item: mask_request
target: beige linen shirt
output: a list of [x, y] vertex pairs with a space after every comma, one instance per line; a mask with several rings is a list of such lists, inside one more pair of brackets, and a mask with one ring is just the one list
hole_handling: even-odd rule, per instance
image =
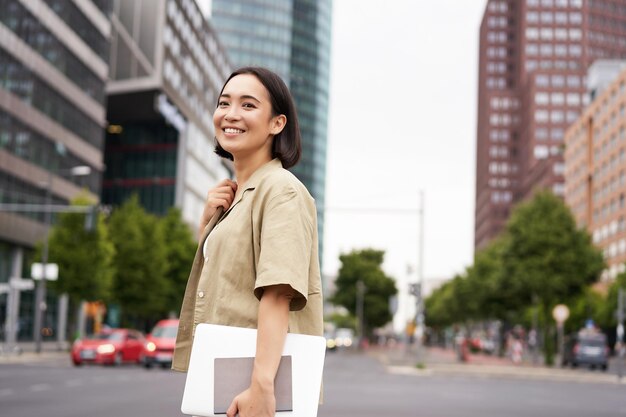
[[[180, 314], [180, 321], [172, 366], [174, 370], [187, 371], [195, 327], [200, 323], [208, 323], [253, 328], [257, 327], [258, 306], [264, 287], [279, 284], [288, 284], [296, 291], [290, 305], [289, 332], [316, 335], [323, 335], [322, 299], [318, 252], [317, 220], [315, 202], [301, 182], [291, 173], [283, 168], [280, 160], [274, 159], [261, 167], [250, 177], [239, 197], [223, 215], [212, 218], [202, 234], [188, 281]], [[202, 250], [206, 239], [206, 255]]]

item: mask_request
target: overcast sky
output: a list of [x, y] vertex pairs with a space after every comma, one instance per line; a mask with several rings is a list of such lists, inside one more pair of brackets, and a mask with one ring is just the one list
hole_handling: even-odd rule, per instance
[[[339, 266], [338, 255], [349, 250], [370, 247], [386, 250], [385, 272], [397, 279], [400, 292], [407, 293], [407, 282], [417, 280], [419, 190], [424, 190], [424, 276], [426, 281], [450, 278], [472, 263], [473, 245], [477, 87], [477, 70], [479, 27], [486, 0], [334, 0], [326, 198], [328, 208], [325, 225], [324, 274], [335, 275]], [[404, 317], [412, 312], [402, 297], [396, 328], [401, 328]], [[349, 209], [355, 207], [392, 209], [367, 212]], [[407, 263], [413, 267], [412, 276], [407, 276]]]

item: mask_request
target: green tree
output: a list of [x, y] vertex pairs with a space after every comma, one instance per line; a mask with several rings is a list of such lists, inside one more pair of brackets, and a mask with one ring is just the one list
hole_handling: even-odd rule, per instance
[[[85, 213], [64, 213], [59, 215], [57, 224], [50, 230], [49, 245], [49, 261], [59, 265], [59, 277], [57, 281], [50, 282], [50, 287], [60, 294], [67, 293], [71, 302], [75, 306], [82, 300], [90, 301], [105, 300], [109, 297], [114, 272], [113, 261], [115, 252], [113, 244], [109, 238], [108, 229], [103, 216], [97, 212], [93, 223], [94, 227], [89, 231], [85, 226]], [[73, 200], [71, 204], [78, 206], [89, 206], [95, 203], [83, 195]]]
[[[578, 229], [569, 210], [562, 201], [551, 193], [545, 191], [536, 194], [533, 199], [516, 207], [507, 224], [505, 245], [502, 251], [502, 286], [516, 296], [508, 299], [510, 308], [520, 311], [532, 304], [535, 298], [540, 304], [545, 315], [551, 314], [553, 306], [571, 299], [582, 293], [587, 286], [596, 281], [604, 266], [602, 254], [591, 242], [589, 234], [583, 229]], [[553, 360], [553, 351], [550, 337], [546, 337], [546, 347], [544, 351], [547, 363], [551, 364]], [[546, 315], [545, 322], [550, 323], [552, 318]]]
[[366, 334], [370, 334], [374, 328], [381, 327], [388, 323], [392, 318], [389, 308], [389, 298], [397, 293], [394, 280], [383, 272], [382, 265], [384, 258], [384, 252], [372, 249], [354, 250], [347, 254], [343, 254], [339, 257], [342, 264], [336, 282], [336, 291], [330, 301], [336, 305], [340, 305], [346, 308], [352, 315], [356, 315], [357, 282], [362, 281], [365, 285], [363, 314]]
[[183, 222], [179, 208], [171, 208], [165, 217], [161, 219], [162, 227], [165, 238], [165, 247], [167, 263], [167, 270], [165, 275], [170, 284], [167, 305], [169, 311], [178, 314], [181, 306], [188, 278], [197, 247], [197, 243], [192, 234], [191, 230], [187, 224]]
[[167, 314], [169, 309], [168, 298], [171, 293], [170, 281], [165, 277], [168, 270], [166, 245], [162, 225], [155, 216], [148, 213], [139, 205], [138, 196], [134, 195], [113, 212], [110, 219], [110, 234], [116, 250], [115, 263], [115, 274], [113, 282], [113, 300], [118, 303], [121, 308], [121, 319], [123, 323], [131, 323], [137, 326], [146, 328], [153, 321]]

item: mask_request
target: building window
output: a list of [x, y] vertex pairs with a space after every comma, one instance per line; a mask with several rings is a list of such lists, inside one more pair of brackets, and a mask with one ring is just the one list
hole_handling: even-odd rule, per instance
[[577, 25], [578, 25], [582, 23], [582, 14], [578, 12], [573, 12], [569, 14], [569, 18], [570, 24]]
[[561, 75], [552, 75], [551, 80], [551, 81], [553, 87], [560, 88], [564, 86], [565, 82], [564, 77]]
[[553, 21], [553, 14], [550, 12], [542, 12], [540, 18], [541, 16], [541, 23], [546, 24], [551, 24]]
[[551, 40], [553, 37], [553, 30], [550, 28], [542, 28], [540, 32], [540, 36], [542, 40]]
[[564, 136], [564, 132], [563, 129], [559, 128], [552, 128], [550, 134], [551, 140], [556, 141], [560, 141], [562, 140]]
[[563, 105], [564, 103], [564, 94], [562, 93], [552, 93], [551, 96], [551, 101], [552, 105]]
[[539, 92], [535, 94], [535, 103], [538, 105], [547, 105], [549, 102], [549, 97], [548, 93], [543, 92]]
[[540, 52], [542, 56], [549, 56], [553, 54], [553, 48], [552, 44], [541, 44], [540, 48]]
[[547, 146], [543, 145], [538, 145], [534, 147], [534, 157], [537, 159], [544, 159], [548, 157], [549, 155], [549, 149]]
[[548, 87], [549, 85], [549, 77], [546, 75], [537, 75], [535, 79], [535, 82], [538, 87]]
[[538, 123], [543, 123], [547, 122], [549, 118], [549, 114], [548, 111], [544, 110], [539, 110], [535, 111], [535, 121]]
[[526, 29], [526, 38], [530, 40], [535, 40], [539, 38], [539, 32], [538, 28], [534, 27], [530, 27]]
[[547, 140], [548, 138], [548, 129], [544, 128], [537, 128], [535, 132], [535, 138], [540, 141], [543, 140]]
[[534, 56], [538, 54], [538, 51], [539, 49], [537, 44], [527, 44], [525, 50], [527, 55], [532, 56]]
[[562, 123], [564, 120], [564, 115], [562, 111], [556, 110], [551, 112], [551, 116], [550, 119], [552, 123]]

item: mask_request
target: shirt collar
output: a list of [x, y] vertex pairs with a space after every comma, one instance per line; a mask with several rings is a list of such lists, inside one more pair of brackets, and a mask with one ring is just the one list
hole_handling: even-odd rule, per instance
[[270, 173], [275, 170], [283, 168], [282, 163], [279, 158], [275, 158], [260, 167], [253, 173], [245, 184], [245, 190], [250, 190], [256, 188], [261, 181]]

